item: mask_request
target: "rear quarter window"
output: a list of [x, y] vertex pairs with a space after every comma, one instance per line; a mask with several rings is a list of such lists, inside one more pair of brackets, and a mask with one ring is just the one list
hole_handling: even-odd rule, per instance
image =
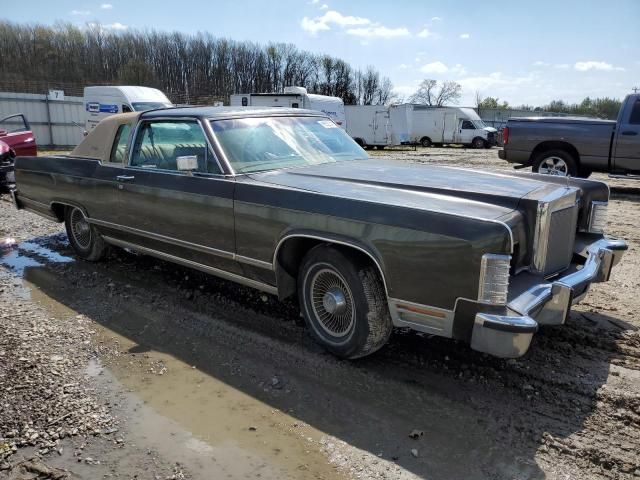
[[629, 121], [630, 124], [640, 124], [640, 99], [639, 99], [635, 101], [635, 102], [632, 109]]

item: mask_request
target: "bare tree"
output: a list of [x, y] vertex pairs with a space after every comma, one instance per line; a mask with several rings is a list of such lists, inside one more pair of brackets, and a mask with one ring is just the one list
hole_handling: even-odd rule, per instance
[[446, 104], [450, 103], [454, 104], [458, 102], [461, 95], [462, 86], [456, 82], [446, 81], [441, 83], [432, 79], [426, 79], [422, 81], [417, 90], [409, 99], [410, 103], [426, 104], [424, 105], [440, 107]]

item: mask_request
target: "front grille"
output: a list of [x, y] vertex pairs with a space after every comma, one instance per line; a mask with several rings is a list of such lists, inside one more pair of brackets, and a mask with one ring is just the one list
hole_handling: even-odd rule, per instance
[[570, 265], [573, 253], [576, 231], [578, 209], [576, 205], [552, 212], [550, 217], [548, 241], [543, 271], [545, 275], [553, 274], [565, 269]]

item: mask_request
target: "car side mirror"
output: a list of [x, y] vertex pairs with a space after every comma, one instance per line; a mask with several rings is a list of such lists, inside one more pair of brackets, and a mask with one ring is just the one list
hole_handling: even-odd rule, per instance
[[196, 155], [191, 155], [187, 156], [178, 156], [176, 159], [177, 166], [177, 170], [183, 172], [193, 172], [198, 170], [198, 161]]
[[0, 129], [0, 137], [5, 136], [8, 134], [8, 131], [4, 129]]

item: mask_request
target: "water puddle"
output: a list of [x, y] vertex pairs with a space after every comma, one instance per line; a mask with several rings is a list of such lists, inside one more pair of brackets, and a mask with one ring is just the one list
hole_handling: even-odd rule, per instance
[[[124, 330], [114, 331], [110, 323], [101, 321], [92, 323], [91, 328], [96, 331], [95, 342], [104, 351], [114, 352], [104, 356], [104, 362], [94, 361], [87, 366], [85, 374], [94, 379], [107, 398], [118, 397], [116, 415], [121, 419], [127, 442], [157, 452], [161, 458], [184, 465], [195, 478], [321, 479], [343, 478], [317, 446], [323, 436], [322, 432], [279, 410], [170, 354], [137, 344]], [[73, 318], [80, 313], [67, 305], [74, 305], [74, 289], [67, 289], [56, 272], [45, 267], [47, 263], [64, 263], [74, 261], [32, 241], [0, 247], [0, 275], [12, 276], [15, 285], [20, 283], [26, 297], [40, 304], [53, 316], [63, 319]], [[139, 322], [149, 322], [148, 318], [136, 319], [131, 311], [126, 313], [133, 328]]]

